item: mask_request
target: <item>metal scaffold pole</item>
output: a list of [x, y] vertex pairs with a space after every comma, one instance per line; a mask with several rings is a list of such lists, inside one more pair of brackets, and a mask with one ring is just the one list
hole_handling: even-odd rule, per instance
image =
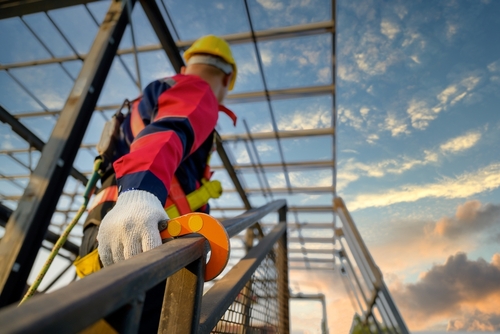
[[39, 163], [31, 176], [28, 184], [15, 212], [10, 216], [6, 229], [5, 234], [0, 243], [0, 306], [4, 306], [19, 300], [26, 286], [26, 281], [43, 240], [66, 180], [70, 172], [79, 147], [87, 127], [122, 37], [128, 23], [127, 4], [133, 6], [135, 0], [123, 4], [116, 1], [112, 2], [91, 48], [85, 60], [81, 71], [74, 85], [51, 136], [44, 148]]

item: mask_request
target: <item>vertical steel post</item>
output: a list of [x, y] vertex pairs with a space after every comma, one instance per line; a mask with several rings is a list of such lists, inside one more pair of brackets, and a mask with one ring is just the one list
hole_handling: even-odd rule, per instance
[[138, 332], [143, 308], [145, 299], [145, 293], [141, 293], [129, 303], [123, 306], [112, 314], [107, 317], [106, 316], [106, 320], [117, 332], [127, 334], [134, 334]]
[[[288, 266], [288, 257], [287, 228], [277, 243], [278, 244], [277, 265], [276, 263], [278, 278], [278, 295], [279, 319], [280, 333], [290, 333], [289, 316], [289, 300], [290, 296], [289, 289]], [[286, 224], [287, 222], [287, 207], [286, 205], [279, 209], [278, 213], [279, 223]]]
[[[128, 22], [127, 9], [121, 2], [112, 1], [108, 11], [85, 61], [81, 71], [72, 89], [51, 136], [44, 148], [39, 162], [33, 173], [15, 212], [11, 215], [3, 238], [0, 243], [0, 306], [4, 306], [19, 300], [24, 290], [28, 276], [43, 240], [59, 198], [73, 163], [120, 42]], [[129, 2], [133, 6], [134, 0]]]

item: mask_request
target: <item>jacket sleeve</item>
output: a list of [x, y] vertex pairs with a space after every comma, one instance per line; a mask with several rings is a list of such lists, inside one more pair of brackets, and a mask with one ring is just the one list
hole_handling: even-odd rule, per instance
[[218, 116], [218, 102], [209, 85], [204, 81], [194, 76], [177, 75], [172, 78], [153, 82], [146, 88], [139, 106], [142, 115], [149, 113], [153, 119], [135, 138], [130, 147], [130, 152], [119, 159], [114, 164], [120, 194], [129, 190], [143, 190], [155, 194], [164, 206], [165, 204], [171, 181], [175, 171], [182, 161], [199, 147], [212, 132], [216, 124]]

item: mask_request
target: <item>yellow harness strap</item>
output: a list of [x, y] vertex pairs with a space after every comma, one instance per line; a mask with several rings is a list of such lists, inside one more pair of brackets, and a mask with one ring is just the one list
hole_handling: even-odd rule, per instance
[[[219, 198], [222, 193], [222, 187], [220, 182], [216, 180], [208, 181], [202, 178], [202, 186], [186, 196], [187, 201], [192, 212], [196, 211], [204, 205], [207, 204], [210, 198]], [[175, 205], [171, 205], [165, 209], [165, 210], [171, 220], [172, 219], [180, 216], [180, 213]]]
[[101, 269], [101, 266], [98, 253], [98, 249], [95, 250], [83, 257], [78, 256], [74, 263], [78, 277], [82, 278], [88, 275]]

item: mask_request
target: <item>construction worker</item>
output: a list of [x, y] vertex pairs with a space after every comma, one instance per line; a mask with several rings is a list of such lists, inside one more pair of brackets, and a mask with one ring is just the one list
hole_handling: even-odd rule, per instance
[[[201, 186], [212, 176], [208, 166], [208, 159], [214, 144], [214, 131], [219, 111], [224, 111], [236, 122], [235, 115], [221, 104], [229, 91], [233, 88], [236, 80], [237, 68], [229, 46], [223, 39], [209, 34], [197, 40], [184, 54], [187, 66], [183, 67], [180, 74], [152, 82], [145, 89], [141, 97], [131, 103], [130, 111], [121, 124], [119, 135], [114, 151], [113, 163], [102, 180], [102, 187], [90, 209], [84, 228], [84, 234], [80, 251], [80, 277], [98, 269], [97, 252], [103, 266], [108, 266], [159, 246], [162, 242], [157, 223], [168, 218], [164, 208], [175, 205], [180, 215], [192, 211], [185, 197]], [[197, 210], [208, 213], [208, 205], [204, 205]], [[88, 261], [91, 253], [95, 254], [94, 261]]]

